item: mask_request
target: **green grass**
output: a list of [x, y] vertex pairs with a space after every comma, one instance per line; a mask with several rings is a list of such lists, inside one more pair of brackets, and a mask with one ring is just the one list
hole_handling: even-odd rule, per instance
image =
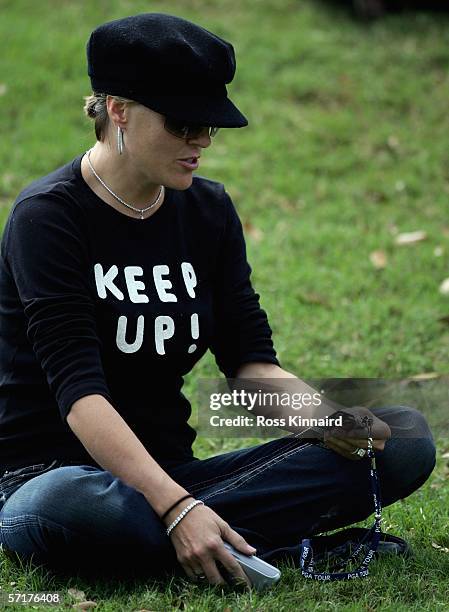
[[[143, 11], [166, 11], [191, 19], [234, 42], [239, 70], [229, 92], [251, 122], [245, 130], [222, 130], [203, 158], [201, 174], [225, 183], [246, 226], [248, 255], [253, 269], [253, 283], [268, 314], [282, 366], [303, 378], [346, 377], [402, 378], [425, 372], [448, 373], [449, 327], [439, 320], [449, 314], [449, 298], [438, 293], [439, 284], [449, 276], [449, 112], [449, 33], [447, 16], [422, 13], [390, 16], [367, 27], [354, 22], [347, 12], [319, 2], [284, 0], [201, 0], [162, 2], [121, 0], [67, 1], [0, 0], [0, 109], [0, 220], [2, 224], [18, 191], [33, 179], [59, 166], [93, 144], [93, 130], [82, 114], [82, 97], [90, 92], [85, 66], [85, 43], [91, 30], [103, 21]], [[417, 553], [413, 560], [376, 563], [367, 581], [319, 586], [302, 580], [296, 571], [285, 566], [281, 585], [264, 595], [226, 593], [178, 581], [165, 585], [140, 582], [131, 585], [101, 581], [89, 584], [73, 577], [66, 581], [3, 561], [0, 578], [3, 588], [42, 590], [81, 588], [98, 603], [97, 610], [294, 610], [444, 610], [449, 600], [449, 555], [431, 544], [449, 548], [447, 509], [449, 505], [448, 466], [442, 454], [449, 451], [448, 433], [442, 430], [438, 443], [438, 466], [430, 480], [406, 501], [385, 510], [385, 526], [410, 540]], [[194, 447], [201, 458], [242, 445], [243, 440], [199, 438]], [[208, 354], [186, 379], [186, 394], [195, 395], [195, 379], [218, 374], [212, 357]], [[427, 240], [407, 247], [394, 245], [396, 233], [426, 230]], [[376, 270], [368, 259], [373, 250], [384, 250], [388, 260], [386, 269]], [[437, 409], [444, 409], [448, 399], [447, 388]]]

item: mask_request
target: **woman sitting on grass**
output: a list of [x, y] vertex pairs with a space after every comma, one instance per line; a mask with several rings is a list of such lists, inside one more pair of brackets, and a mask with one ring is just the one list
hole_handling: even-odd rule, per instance
[[[226, 378], [278, 381], [279, 390], [291, 380], [304, 392], [311, 388], [281, 367], [272, 344], [269, 324], [252, 287], [241, 222], [222, 184], [192, 174], [218, 128], [239, 128], [248, 122], [227, 96], [226, 86], [236, 73], [233, 46], [217, 36], [181, 18], [160, 14], [144, 14], [103, 24], [92, 33], [88, 45], [88, 69], [94, 93], [87, 100], [85, 110], [95, 120], [96, 144], [88, 151], [25, 188], [13, 206], [3, 234], [0, 265], [0, 539], [3, 549], [48, 566], [90, 567], [93, 572], [140, 570], [150, 576], [168, 572], [184, 572], [192, 579], [222, 585], [226, 572], [236, 580], [248, 580], [222, 542], [227, 541], [241, 552], [277, 561], [296, 549], [301, 538], [362, 520], [372, 513], [365, 437], [327, 436], [325, 444], [316, 444], [295, 435], [201, 460], [191, 453], [196, 432], [189, 426], [190, 404], [182, 393], [183, 377], [210, 348]], [[435, 447], [425, 419], [416, 411], [400, 406], [373, 410], [347, 409], [350, 414], [370, 414], [384, 505], [408, 496], [426, 481], [435, 464]], [[331, 414], [335, 408], [325, 403], [311, 415]]]

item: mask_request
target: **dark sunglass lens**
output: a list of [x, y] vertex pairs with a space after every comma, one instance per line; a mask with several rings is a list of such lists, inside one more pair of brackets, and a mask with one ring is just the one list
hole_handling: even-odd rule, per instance
[[199, 137], [202, 133], [204, 129], [204, 127], [200, 126], [192, 125], [188, 127], [188, 138], [190, 138], [190, 139]]
[[183, 122], [173, 119], [167, 117], [164, 124], [167, 131], [176, 136], [181, 138], [185, 138], [187, 134], [188, 130], [188, 126], [186, 126]]
[[164, 125], [166, 130], [172, 134], [180, 138], [192, 139], [198, 137], [202, 134], [204, 130], [208, 130], [209, 137], [214, 137], [220, 128], [215, 127], [211, 127], [194, 125], [188, 125], [183, 122], [179, 120], [173, 119], [166, 117]]

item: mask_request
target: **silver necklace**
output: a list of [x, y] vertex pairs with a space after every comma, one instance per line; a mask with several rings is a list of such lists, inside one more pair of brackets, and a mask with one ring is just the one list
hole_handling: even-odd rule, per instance
[[159, 203], [164, 193], [164, 187], [162, 184], [159, 194], [156, 199], [151, 205], [147, 207], [142, 209], [134, 207], [126, 202], [112, 191], [101, 178], [96, 172], [91, 162], [90, 157], [91, 150], [86, 152], [86, 153], [89, 166], [93, 174], [96, 178], [102, 185], [115, 199], [128, 208], [140, 214], [140, 219], [144, 220], [144, 213], [151, 209]]

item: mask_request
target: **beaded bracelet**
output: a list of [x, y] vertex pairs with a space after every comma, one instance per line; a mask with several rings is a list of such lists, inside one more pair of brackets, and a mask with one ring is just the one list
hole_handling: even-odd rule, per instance
[[199, 505], [204, 504], [204, 502], [200, 500], [196, 500], [192, 502], [175, 518], [175, 519], [169, 526], [166, 531], [166, 535], [169, 536], [171, 532], [186, 515], [189, 512], [196, 506]]

